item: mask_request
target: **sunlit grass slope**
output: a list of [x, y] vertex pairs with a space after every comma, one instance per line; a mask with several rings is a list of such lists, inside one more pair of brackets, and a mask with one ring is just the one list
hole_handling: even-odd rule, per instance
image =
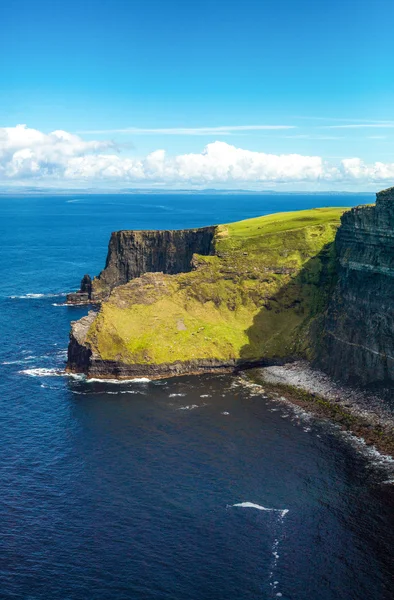
[[332, 277], [334, 260], [332, 243], [344, 208], [324, 208], [311, 210], [276, 214], [218, 226], [214, 242], [216, 254], [211, 256], [194, 255], [194, 268], [192, 272], [177, 275], [147, 274], [115, 289], [108, 300], [103, 303], [99, 314], [88, 331], [87, 340], [93, 350], [105, 360], [115, 360], [130, 364], [167, 363], [200, 359], [237, 359], [243, 361], [308, 354], [308, 330], [312, 319], [323, 310]]

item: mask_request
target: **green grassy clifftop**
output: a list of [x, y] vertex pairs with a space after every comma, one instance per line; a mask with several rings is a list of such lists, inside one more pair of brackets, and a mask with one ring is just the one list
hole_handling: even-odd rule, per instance
[[109, 376], [120, 372], [116, 365], [122, 365], [138, 366], [159, 365], [182, 363], [196, 364], [200, 361], [231, 364], [238, 364], [266, 359], [278, 359], [296, 355], [309, 355], [308, 332], [311, 321], [324, 309], [334, 270], [333, 240], [344, 208], [326, 208], [276, 214], [218, 226], [213, 239], [214, 255], [193, 255], [193, 271], [174, 275], [147, 273], [113, 290], [108, 300], [104, 301], [97, 316], [86, 329], [83, 340], [79, 334], [78, 344], [82, 344], [90, 356], [88, 365], [77, 365], [69, 353], [69, 369], [95, 372], [93, 365], [100, 363], [100, 373]]

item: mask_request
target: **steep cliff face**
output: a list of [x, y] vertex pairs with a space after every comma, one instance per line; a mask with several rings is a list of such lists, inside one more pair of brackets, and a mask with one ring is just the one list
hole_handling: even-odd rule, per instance
[[375, 384], [387, 385], [394, 383], [394, 187], [378, 193], [375, 206], [356, 207], [342, 216], [341, 225], [337, 233], [335, 243], [337, 258], [337, 283], [326, 313], [322, 320], [318, 338], [315, 343], [316, 349], [316, 364], [330, 374], [342, 380], [362, 385]]
[[108, 252], [105, 269], [93, 280], [91, 294], [92, 300], [100, 300], [108, 296], [115, 287], [125, 284], [133, 279], [150, 272], [162, 272], [168, 274], [174, 274], [191, 271], [193, 254], [208, 255], [212, 254], [212, 243], [216, 228], [212, 226], [203, 228], [183, 230], [165, 231], [120, 231], [112, 233], [109, 244]]
[[[93, 282], [93, 293], [107, 294], [93, 320], [74, 322], [70, 336], [68, 370], [98, 377], [117, 377], [156, 376], [227, 369], [269, 361], [282, 361], [289, 357], [306, 355], [309, 351], [309, 330], [311, 322], [325, 309], [331, 283], [334, 261], [333, 242], [343, 208], [326, 208], [267, 216], [201, 230], [184, 231], [176, 232], [123, 232], [112, 236], [107, 265], [100, 278]], [[141, 269], [152, 270], [119, 285], [125, 279], [138, 274]], [[192, 253], [199, 246], [200, 253], [194, 253], [191, 269]], [[176, 269], [184, 272], [172, 274]]]

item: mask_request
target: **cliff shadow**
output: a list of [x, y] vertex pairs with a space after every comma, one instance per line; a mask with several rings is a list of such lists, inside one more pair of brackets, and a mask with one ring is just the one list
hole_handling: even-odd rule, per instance
[[[323, 247], [318, 254], [308, 260], [297, 274], [283, 285], [279, 287], [275, 293], [263, 299], [261, 307], [247, 331], [248, 343], [241, 348], [240, 359], [243, 366], [278, 364], [301, 358], [313, 359], [316, 352], [319, 338], [323, 328], [324, 314], [326, 309], [336, 281], [336, 266], [334, 242], [330, 242]], [[273, 274], [281, 272], [273, 269]]]

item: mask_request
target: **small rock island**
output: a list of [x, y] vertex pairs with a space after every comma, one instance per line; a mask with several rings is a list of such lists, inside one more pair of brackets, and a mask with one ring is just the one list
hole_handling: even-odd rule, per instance
[[73, 323], [69, 343], [67, 370], [101, 378], [160, 377], [190, 373], [229, 371], [256, 365], [278, 364], [297, 359], [307, 360], [337, 378], [366, 385], [393, 383], [394, 377], [394, 187], [377, 194], [376, 205], [352, 208], [326, 208], [275, 214], [224, 225], [178, 231], [119, 231], [111, 235], [105, 269], [92, 280], [86, 275], [81, 284], [80, 300], [100, 304], [99, 310]]

